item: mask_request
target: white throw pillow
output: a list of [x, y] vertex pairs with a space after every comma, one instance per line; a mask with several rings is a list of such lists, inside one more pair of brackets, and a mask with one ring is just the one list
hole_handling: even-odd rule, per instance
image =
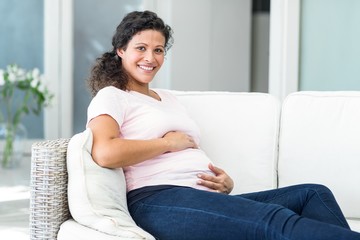
[[154, 239], [151, 235], [136, 225], [128, 211], [126, 196], [126, 183], [122, 169], [109, 169], [98, 166], [93, 160], [91, 156], [91, 152], [93, 139], [91, 130], [89, 128], [82, 132], [77, 134], [72, 137], [69, 143], [67, 151], [68, 188], [68, 201], [71, 214], [75, 221], [83, 225], [105, 233], [123, 238], [146, 239]]

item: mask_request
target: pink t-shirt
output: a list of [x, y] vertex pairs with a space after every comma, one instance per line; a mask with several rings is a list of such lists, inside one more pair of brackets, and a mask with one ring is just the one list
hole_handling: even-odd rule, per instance
[[[179, 102], [173, 94], [165, 90], [156, 89], [155, 92], [160, 96], [161, 102], [146, 95], [133, 91], [125, 91], [112, 87], [105, 87], [98, 92], [91, 102], [88, 108], [88, 122], [99, 115], [106, 114], [112, 117], [119, 125], [122, 138], [142, 140], [161, 138], [165, 134], [170, 131], [181, 131], [193, 137], [194, 141], [199, 145], [200, 137], [200, 132], [198, 127], [194, 121], [189, 117], [185, 109]], [[124, 171], [127, 185], [127, 191], [133, 190], [144, 186], [163, 185], [169, 185], [186, 186], [201, 189], [208, 189], [197, 184], [197, 173], [214, 174], [209, 170], [208, 165], [211, 161], [201, 149], [197, 149], [189, 148], [182, 151], [167, 153], [161, 155], [129, 167], [124, 167]]]

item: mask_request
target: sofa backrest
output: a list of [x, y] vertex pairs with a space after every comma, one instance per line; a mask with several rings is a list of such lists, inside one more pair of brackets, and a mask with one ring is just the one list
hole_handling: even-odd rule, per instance
[[278, 167], [279, 187], [302, 183], [319, 183], [328, 186], [333, 192], [347, 218], [360, 218], [360, 108], [360, 92], [298, 92], [288, 96], [285, 100], [282, 108], [279, 147], [279, 160]]
[[232, 194], [256, 191], [275, 188], [277, 187], [277, 179], [276, 168], [280, 106], [278, 100], [269, 94], [261, 93], [240, 93], [218, 92], [189, 92], [173, 91], [188, 110], [189, 114], [193, 117], [200, 127], [202, 136], [200, 146], [205, 151], [215, 164], [222, 168], [233, 178], [235, 185]]

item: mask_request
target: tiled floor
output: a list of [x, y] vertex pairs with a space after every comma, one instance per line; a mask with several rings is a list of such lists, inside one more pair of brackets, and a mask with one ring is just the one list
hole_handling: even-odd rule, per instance
[[0, 240], [14, 240], [12, 239], [20, 240], [29, 240], [29, 193], [30, 171], [30, 156], [25, 156], [20, 167], [15, 169], [4, 169], [0, 168]]

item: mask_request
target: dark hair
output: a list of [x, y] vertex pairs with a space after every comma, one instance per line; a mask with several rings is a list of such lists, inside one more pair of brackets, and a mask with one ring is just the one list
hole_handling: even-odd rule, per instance
[[97, 58], [95, 64], [91, 70], [91, 74], [88, 80], [88, 84], [93, 97], [101, 89], [107, 86], [114, 86], [123, 90], [125, 90], [128, 82], [128, 78], [126, 73], [122, 67], [122, 62], [120, 57], [116, 54], [117, 49], [124, 48], [126, 49], [128, 43], [136, 33], [145, 30], [155, 30], [161, 32], [165, 38], [165, 53], [172, 46], [173, 40], [171, 27], [165, 24], [162, 19], [158, 17], [156, 13], [149, 11], [135, 11], [127, 14], [116, 28], [116, 31], [112, 39], [113, 50], [109, 52], [105, 52], [101, 57]]

